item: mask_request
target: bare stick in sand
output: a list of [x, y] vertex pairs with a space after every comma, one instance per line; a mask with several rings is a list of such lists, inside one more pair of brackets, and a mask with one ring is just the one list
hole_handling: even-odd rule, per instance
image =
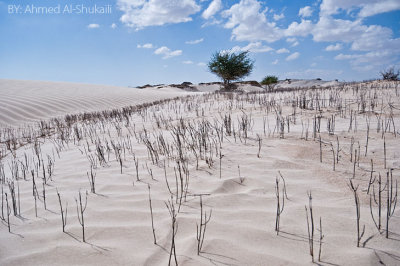
[[363, 227], [362, 232], [360, 232], [360, 202], [359, 197], [357, 192], [358, 188], [358, 186], [354, 186], [354, 185], [351, 179], [350, 178], [349, 185], [349, 186], [352, 191], [354, 196], [356, 209], [357, 233], [357, 247], [359, 247], [361, 239], [363, 236], [365, 232], [365, 224]]
[[84, 217], [84, 213], [86, 209], [87, 205], [87, 190], [86, 193], [85, 201], [83, 204], [81, 192], [79, 190], [79, 203], [78, 205], [78, 200], [75, 198], [77, 209], [78, 220], [82, 227], [82, 234], [83, 242], [86, 242], [85, 235], [85, 228]]
[[151, 217], [151, 221], [153, 236], [155, 246], [157, 243], [155, 232], [154, 223], [153, 213], [151, 197], [151, 189], [149, 184], [148, 183], [149, 199], [149, 204]]
[[68, 202], [66, 205], [65, 211], [63, 208], [60, 194], [60, 192], [59, 194], [57, 187], [56, 190], [59, 201], [60, 209], [62, 224], [62, 229], [64, 233], [65, 231], [65, 229], [67, 221], [67, 216]]

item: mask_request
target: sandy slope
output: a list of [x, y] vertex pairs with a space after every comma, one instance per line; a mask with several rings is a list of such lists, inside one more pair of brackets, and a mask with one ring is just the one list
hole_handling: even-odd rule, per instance
[[139, 89], [124, 87], [109, 86], [61, 82], [31, 81], [12, 80], [0, 79], [0, 125], [6, 125], [17, 126], [25, 123], [73, 113], [77, 113], [87, 111], [96, 111], [138, 104], [151, 101], [179, 96], [187, 93], [175, 88], [164, 89], [149, 88], [144, 91]]
[[277, 84], [275, 88], [298, 88], [317, 87], [323, 87], [336, 86], [340, 84], [338, 81], [326, 81], [314, 79], [308, 80], [296, 79], [292, 79], [294, 80], [290, 80], [290, 82], [286, 80], [285, 81], [281, 81]]
[[[354, 199], [347, 185], [348, 180], [352, 175], [353, 164], [349, 160], [350, 140], [352, 136], [363, 146], [365, 142], [366, 124], [363, 115], [359, 114], [357, 132], [348, 130], [348, 117], [336, 116], [336, 135], [328, 135], [326, 128], [327, 119], [335, 112], [334, 108], [324, 111], [321, 128], [323, 142], [335, 144], [338, 135], [341, 147], [339, 164], [333, 172], [331, 147], [323, 144], [323, 162], [319, 163], [319, 142], [311, 137], [311, 127], [306, 140], [304, 129], [307, 123], [312, 125], [313, 111], [297, 109], [297, 122], [290, 125], [290, 131], [282, 139], [275, 131], [275, 111], [267, 112], [257, 104], [264, 101], [247, 102], [215, 97], [197, 96], [188, 99], [151, 107], [148, 111], [131, 116], [129, 124], [119, 121], [105, 121], [103, 125], [79, 124], [86, 136], [78, 142], [72, 134], [68, 145], [64, 144], [59, 158], [55, 150], [61, 147], [53, 141], [57, 135], [41, 140], [41, 147], [45, 164], [47, 154], [55, 161], [54, 175], [47, 185], [47, 210], [44, 210], [42, 198], [38, 202], [38, 217], [35, 216], [31, 177], [18, 181], [21, 193], [21, 217], [11, 216], [11, 235], [7, 230], [5, 221], [0, 226], [0, 265], [167, 265], [171, 238], [170, 218], [165, 203], [170, 197], [164, 177], [163, 159], [158, 165], [152, 165], [146, 146], [134, 136], [146, 128], [151, 140], [156, 141], [155, 136], [162, 133], [172, 146], [171, 128], [157, 128], [154, 117], [163, 117], [173, 125], [178, 124], [180, 118], [195, 125], [204, 119], [213, 124], [217, 120], [221, 121], [221, 114], [231, 114], [236, 128], [243, 113], [251, 114], [253, 125], [246, 140], [242, 137], [225, 136], [222, 146], [222, 178], [220, 179], [219, 160], [214, 157], [214, 164], [210, 169], [202, 159], [197, 170], [194, 156], [189, 157], [190, 184], [188, 196], [178, 215], [178, 232], [176, 236], [176, 249], [179, 265], [312, 265], [308, 251], [307, 228], [304, 206], [308, 204], [307, 191], [312, 191], [315, 222], [322, 216], [323, 234], [322, 265], [400, 265], [400, 218], [398, 208], [392, 218], [390, 240], [378, 233], [371, 219], [366, 192], [369, 176], [370, 159], [374, 159], [376, 171], [384, 173], [381, 133], [376, 132], [376, 117], [371, 112], [371, 128], [368, 154], [361, 158], [355, 180], [360, 185], [361, 211], [361, 223], [366, 225], [366, 233], [362, 240], [363, 248], [356, 248], [356, 235]], [[112, 150], [107, 165], [97, 167], [96, 194], [89, 193], [85, 219], [87, 243], [82, 242], [81, 229], [77, 218], [75, 200], [79, 191], [90, 191], [86, 174], [90, 167], [85, 150], [90, 154], [95, 154], [95, 145], [91, 140], [89, 132], [95, 132], [99, 140], [123, 144], [131, 138], [134, 155], [139, 161], [139, 175], [141, 180], [137, 182], [133, 156], [128, 150], [123, 157], [123, 174]], [[205, 210], [213, 213], [207, 229], [202, 253], [198, 256], [196, 252], [196, 225], [200, 218], [199, 199], [193, 194], [210, 193], [204, 199]], [[274, 230], [276, 209], [275, 182], [279, 170], [286, 179], [288, 197], [281, 219], [281, 231], [278, 236]], [[399, 168], [400, 149], [398, 136], [386, 133], [388, 167]], [[60, 192], [63, 202], [68, 202], [68, 219], [65, 234], [61, 230], [61, 221], [56, 189]], [[148, 183], [151, 187], [155, 227], [158, 245], [153, 244], [148, 197]], [[34, 168], [35, 157], [31, 144], [17, 150], [16, 156], [22, 160], [25, 152], [30, 162], [30, 168]], [[171, 190], [175, 193], [175, 161], [167, 160], [166, 170]], [[396, 106], [400, 105], [399, 96], [392, 90], [383, 97], [392, 101]], [[13, 161], [10, 155], [0, 161], [5, 165], [6, 178], [12, 178], [7, 164]], [[287, 93], [270, 96], [269, 100], [292, 99], [294, 95]], [[353, 100], [353, 109], [358, 105], [350, 89], [345, 96]], [[257, 157], [258, 149], [257, 134], [262, 138], [261, 154]], [[289, 104], [283, 108], [283, 115], [290, 115], [292, 110]], [[399, 125], [399, 112], [395, 110], [395, 124]], [[268, 116], [268, 126], [264, 131], [263, 122]], [[239, 182], [238, 165], [244, 181]], [[399, 180], [399, 172], [395, 169], [394, 177]], [[154, 97], [147, 90], [144, 97]], [[316, 240], [315, 251], [317, 255], [319, 245]], [[42, 193], [41, 180], [38, 189]]]

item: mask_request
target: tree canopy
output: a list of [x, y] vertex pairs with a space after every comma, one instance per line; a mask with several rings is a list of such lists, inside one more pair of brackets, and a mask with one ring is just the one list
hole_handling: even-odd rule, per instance
[[223, 80], [225, 89], [228, 90], [234, 89], [231, 83], [233, 81], [238, 80], [247, 76], [251, 73], [253, 69], [254, 63], [248, 56], [249, 52], [247, 51], [242, 52], [238, 53], [221, 51], [214, 53], [208, 65], [210, 71], [218, 76]]
[[387, 70], [380, 72], [381, 75], [383, 80], [388, 80], [395, 81], [399, 80], [400, 71], [399, 70], [395, 71], [394, 67], [392, 67]]
[[268, 88], [268, 90], [272, 90], [277, 83], [278, 81], [278, 77], [274, 76], [269, 75], [271, 76], [266, 76], [261, 82], [262, 85], [266, 85]]

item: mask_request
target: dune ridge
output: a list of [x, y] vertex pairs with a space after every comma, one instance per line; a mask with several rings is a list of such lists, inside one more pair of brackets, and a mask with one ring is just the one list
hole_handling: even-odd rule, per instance
[[120, 108], [126, 106], [139, 104], [167, 98], [172, 98], [188, 94], [189, 93], [175, 88], [164, 89], [150, 88], [143, 90], [134, 88], [100, 85], [73, 83], [62, 82], [28, 81], [12, 80], [0, 79], [0, 125], [5, 126], [16, 126], [40, 120], [44, 120], [69, 114], [74, 114], [82, 112], [106, 110], [112, 108]]

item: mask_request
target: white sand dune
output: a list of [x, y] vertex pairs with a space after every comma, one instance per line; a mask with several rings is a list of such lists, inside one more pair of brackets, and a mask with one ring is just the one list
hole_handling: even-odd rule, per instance
[[[314, 88], [327, 87], [331, 87], [338, 86], [341, 84], [345, 84], [337, 81], [327, 81], [315, 79], [293, 79], [289, 81], [287, 80], [282, 80], [278, 82], [274, 88], [276, 89], [307, 88], [316, 87]], [[192, 85], [192, 87], [202, 92], [213, 92], [219, 90], [222, 86], [219, 84], [208, 84], [204, 84]], [[265, 90], [265, 85], [263, 89], [263, 87], [253, 86], [249, 84], [239, 82], [237, 89], [244, 92], [259, 92]]]
[[[106, 119], [101, 122], [82, 121], [76, 124], [81, 140], [73, 128], [63, 128], [65, 135], [58, 132], [44, 138], [38, 138], [45, 170], [50, 160], [54, 162], [54, 171], [47, 185], [42, 185], [43, 172], [38, 163], [32, 144], [26, 143], [11, 155], [4, 143], [0, 143], [0, 150], [7, 152], [0, 162], [4, 167], [4, 175], [8, 182], [13, 179], [9, 165], [18, 164], [18, 180], [14, 180], [20, 189], [21, 216], [10, 215], [11, 234], [4, 219], [0, 224], [0, 265], [168, 265], [172, 233], [170, 216], [165, 204], [171, 196], [166, 183], [165, 174], [172, 193], [176, 195], [176, 188], [178, 150], [173, 136], [173, 127], [185, 125], [187, 131], [183, 144], [189, 175], [188, 193], [177, 216], [176, 252], [178, 265], [312, 265], [309, 247], [305, 207], [308, 203], [307, 192], [312, 191], [315, 224], [314, 253], [317, 262], [319, 246], [319, 220], [321, 216], [324, 235], [320, 265], [400, 265], [400, 212], [398, 207], [391, 218], [389, 239], [384, 238], [385, 210], [382, 215], [382, 233], [378, 232], [371, 218], [367, 192], [372, 158], [376, 177], [380, 173], [386, 179], [382, 133], [378, 128], [380, 121], [393, 121], [396, 129], [387, 122], [386, 143], [386, 169], [393, 168], [393, 179], [400, 181], [399, 169], [400, 147], [399, 141], [400, 111], [389, 107], [389, 102], [395, 107], [400, 107], [399, 84], [376, 89], [365, 83], [356, 92], [350, 87], [339, 94], [329, 90], [313, 90], [303, 94], [307, 97], [317, 92], [324, 105], [320, 111], [311, 108], [311, 101], [307, 101], [308, 109], [294, 108], [292, 100], [298, 98], [300, 92], [284, 92], [256, 95], [239, 94], [231, 99], [228, 94], [193, 94], [190, 98], [168, 102], [147, 108], [145, 112], [135, 113], [126, 120]], [[11, 109], [14, 98], [0, 99], [8, 104], [13, 124], [29, 121], [24, 116], [33, 113], [31, 120], [53, 116], [56, 106], [51, 99], [60, 99], [59, 115], [74, 109], [82, 110], [91, 102], [96, 102], [86, 108], [97, 110], [103, 106], [110, 108], [171, 95], [187, 95], [179, 91], [171, 90], [115, 88], [115, 94], [103, 87], [102, 96], [92, 97], [90, 90], [99, 87], [87, 85], [83, 91], [76, 89], [73, 95], [68, 95], [63, 86], [47, 83], [48, 94], [38, 88], [30, 90], [35, 101], [30, 101], [24, 82], [6, 81], [18, 84], [16, 92], [19, 107]], [[189, 124], [196, 129], [205, 121], [209, 122], [209, 133], [205, 139], [207, 150], [202, 155], [197, 169], [193, 148], [200, 154], [199, 148], [190, 141]], [[281, 218], [279, 236], [275, 230], [276, 205], [275, 182], [280, 173], [284, 176], [287, 189], [287, 197]], [[361, 226], [365, 224], [365, 234], [360, 242], [362, 247], [356, 248], [356, 213], [353, 195], [348, 186], [349, 179], [353, 177], [353, 168], [361, 204]], [[197, 255], [196, 226], [200, 221], [199, 194], [210, 194], [203, 197], [204, 210], [212, 213], [207, 229], [201, 254]], [[96, 193], [91, 193], [87, 173], [90, 169], [90, 157], [98, 159], [96, 145], [99, 141], [103, 145], [106, 164], [101, 165], [96, 159]], [[77, 216], [75, 200], [80, 190], [84, 194], [88, 190], [88, 201], [85, 215], [86, 243], [82, 242], [82, 232]], [[144, 143], [146, 136], [155, 147], [161, 147], [161, 135], [170, 147], [170, 157], [159, 151], [160, 161], [153, 164], [149, 150]], [[220, 145], [215, 128], [222, 128], [224, 115], [231, 115], [236, 135], [226, 133]], [[66, 233], [62, 232], [60, 212], [56, 188], [60, 193], [65, 208], [68, 201], [68, 214]], [[374, 110], [358, 111], [361, 94], [370, 103], [375, 97], [374, 91], [378, 100]], [[148, 185], [150, 185], [157, 245], [153, 245]], [[36, 218], [32, 184], [31, 169], [35, 176], [39, 197], [37, 201], [38, 213]], [[321, 113], [320, 133], [313, 137], [313, 119]], [[282, 136], [276, 115], [281, 113], [281, 118], [289, 119], [290, 129], [285, 122]], [[246, 119], [250, 120], [247, 139], [238, 125]], [[332, 149], [337, 152], [337, 139], [340, 145], [338, 161], [333, 172]], [[328, 134], [327, 123], [336, 114], [334, 134]], [[361, 151], [358, 165], [349, 160], [354, 149]], [[368, 152], [365, 152], [368, 116], [370, 124]], [[26, 153], [28, 164], [26, 181], [22, 177]], [[349, 131], [350, 114], [358, 119]], [[319, 135], [322, 139], [322, 164], [320, 160]], [[336, 110], [341, 102], [347, 103], [346, 109]], [[8, 184], [1, 184], [4, 191], [10, 195]], [[138, 160], [139, 181], [137, 181], [135, 160]], [[46, 210], [44, 209], [43, 186], [46, 191]], [[122, 173], [116, 154], [120, 150]], [[259, 157], [258, 137], [262, 140]], [[375, 204], [372, 211], [377, 214]]]
[[152, 101], [180, 96], [188, 93], [175, 88], [165, 88], [161, 89], [149, 88], [142, 90], [134, 88], [86, 84], [59, 82], [33, 81], [25, 81], [0, 79], [0, 126], [20, 126], [21, 124], [43, 120], [68, 114], [74, 114], [82, 112], [97, 111], [139, 104]]
[[327, 81], [316, 79], [309, 79], [305, 80], [301, 79], [291, 79], [290, 81], [286, 80], [281, 81], [276, 85], [275, 89], [282, 88], [297, 88], [318, 87], [322, 87], [337, 86], [341, 83], [337, 81]]

